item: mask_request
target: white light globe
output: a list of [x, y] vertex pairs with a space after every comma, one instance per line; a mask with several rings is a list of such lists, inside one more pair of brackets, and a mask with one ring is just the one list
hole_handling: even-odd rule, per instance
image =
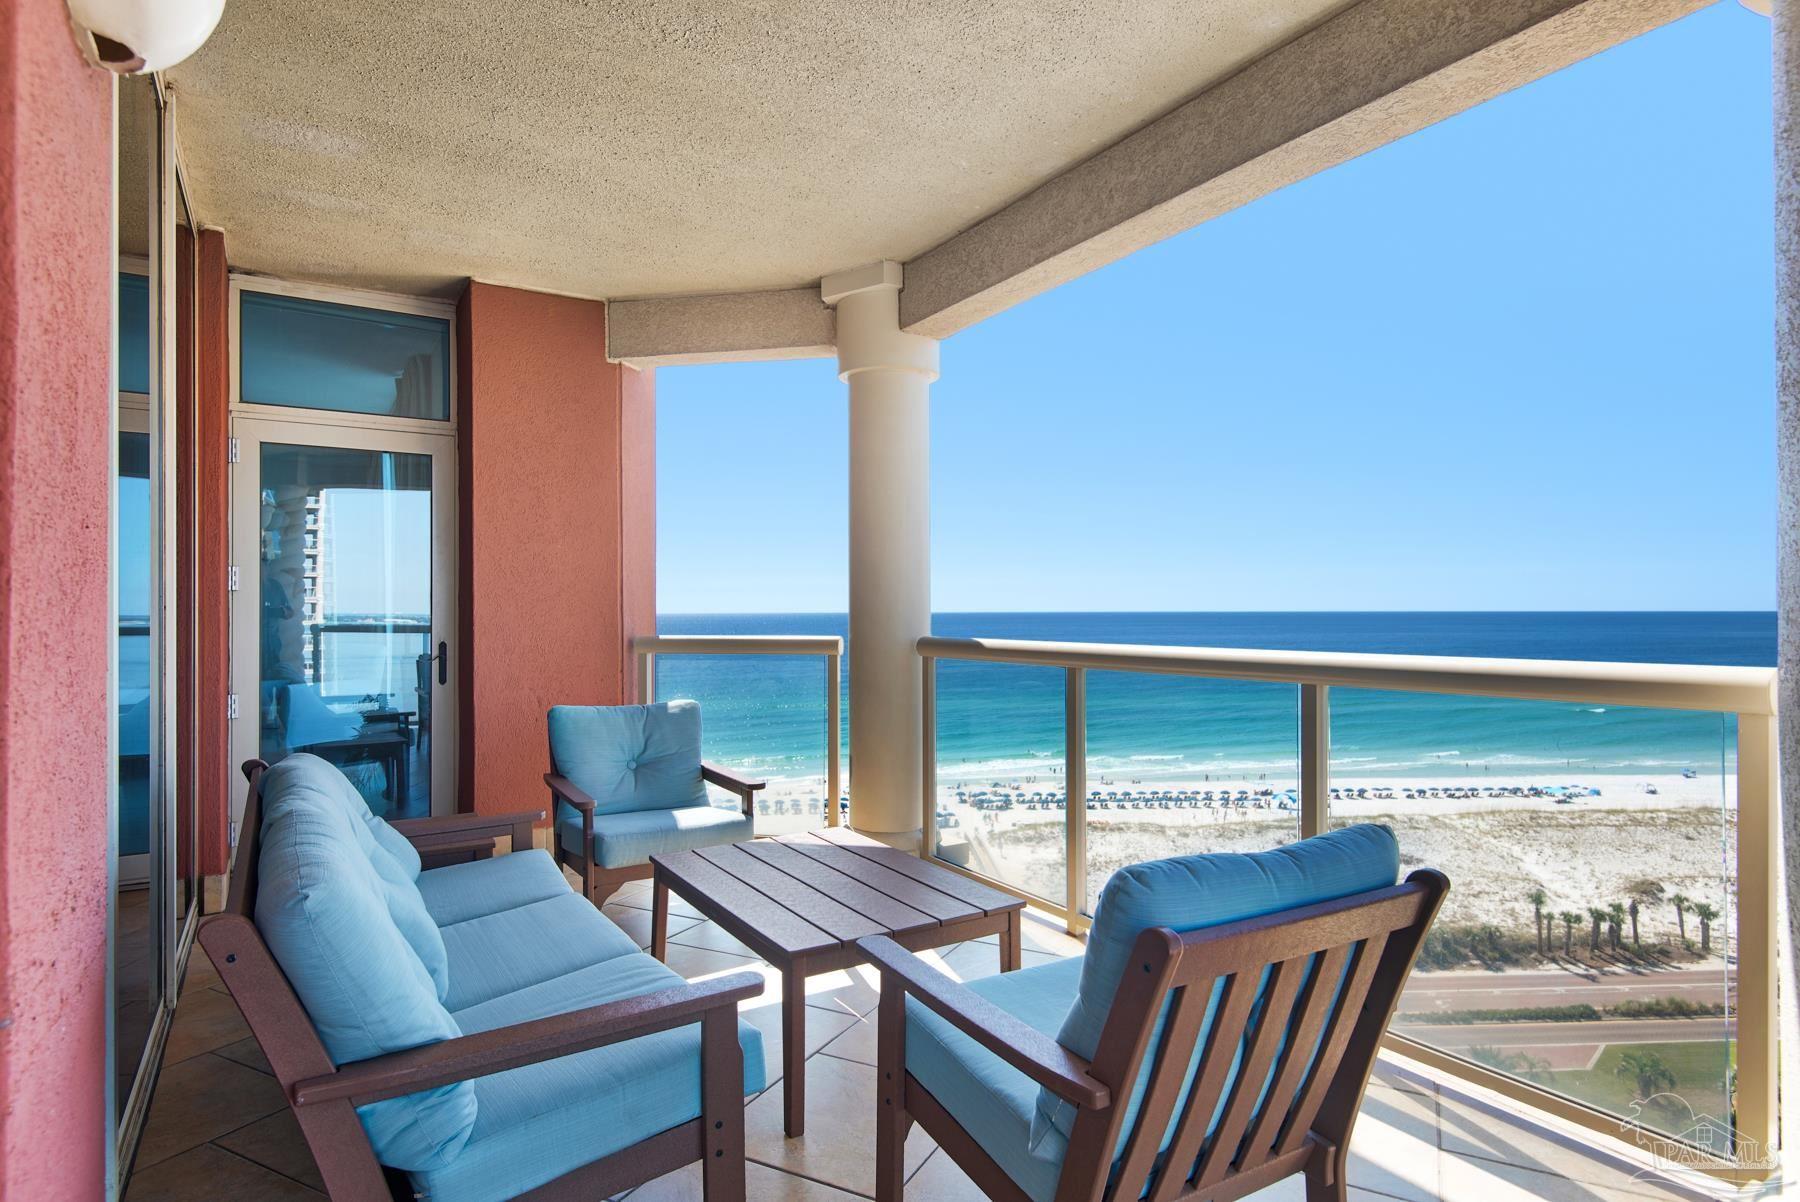
[[92, 44], [87, 48], [97, 64], [122, 75], [162, 70], [184, 61], [205, 42], [221, 19], [225, 0], [68, 0], [68, 7], [77, 27], [91, 35]]

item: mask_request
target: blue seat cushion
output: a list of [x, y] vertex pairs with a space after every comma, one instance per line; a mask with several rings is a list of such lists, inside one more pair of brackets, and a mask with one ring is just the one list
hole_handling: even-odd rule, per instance
[[639, 950], [635, 942], [583, 897], [565, 888], [559, 896], [441, 927], [450, 965], [451, 990], [444, 1003], [454, 1012]]
[[[1066, 1138], [1054, 1130], [1034, 1147], [1031, 1132], [1039, 1087], [1021, 1072], [1006, 1063], [909, 996], [906, 1019], [906, 1062], [908, 1070], [1021, 1189], [1037, 1202], [1053, 1202], [1067, 1146]], [[1083, 966], [1080, 957], [970, 981], [968, 988], [1033, 1028], [1053, 1037], [1075, 996]]]
[[486, 859], [451, 865], [422, 872], [415, 881], [427, 911], [438, 926], [444, 927], [557, 897], [572, 892], [570, 886], [547, 852], [531, 849]]
[[[475, 1087], [480, 1104], [474, 1132], [453, 1163], [412, 1176], [414, 1187], [433, 1202], [489, 1202], [509, 1198], [700, 1115], [700, 1026], [695, 1024], [477, 1079]], [[457, 1011], [457, 1022], [471, 1034], [681, 985], [682, 978], [646, 954], [637, 951]], [[747, 1095], [763, 1089], [766, 1077], [760, 1032], [740, 1019], [737, 1030], [744, 1058], [744, 1090]]]
[[[1147, 928], [1161, 926], [1183, 933], [1395, 885], [1399, 872], [1398, 846], [1391, 829], [1377, 824], [1359, 824], [1254, 854], [1220, 853], [1173, 858], [1127, 866], [1115, 872], [1103, 888], [1090, 934], [1077, 993], [1056, 1035], [1059, 1043], [1091, 1061], [1136, 938]], [[1033, 1127], [1034, 1139], [1047, 1139], [1052, 1128], [1065, 1138], [1072, 1133], [1076, 1107], [1042, 1090]], [[1137, 1087], [1128, 1103], [1122, 1136], [1130, 1131], [1150, 1075], [1140, 1071]], [[1191, 1084], [1211, 1018], [1210, 1007], [1186, 1080]], [[1156, 1037], [1145, 1054], [1153, 1058], [1161, 1038]]]
[[[593, 860], [603, 868], [619, 868], [648, 863], [650, 855], [732, 843], [750, 839], [753, 835], [753, 820], [738, 809], [706, 805], [667, 810], [647, 810], [595, 816]], [[557, 827], [560, 845], [571, 854], [581, 855], [582, 826], [579, 815], [565, 808]]]
[[[342, 1064], [456, 1037], [461, 1032], [440, 999], [433, 977], [394, 917], [408, 895], [378, 870], [370, 830], [331, 795], [331, 785], [306, 764], [284, 762], [265, 773], [255, 923], [300, 1000], [334, 1064]], [[399, 1168], [427, 1170], [450, 1162], [470, 1136], [477, 1116], [474, 1087], [466, 1082], [361, 1106], [357, 1111], [379, 1160]], [[418, 901], [416, 918], [436, 928]], [[413, 902], [418, 891], [407, 881]]]
[[707, 805], [707, 797], [701, 774], [701, 722], [699, 705], [687, 700], [636, 706], [555, 706], [547, 714], [552, 768], [594, 799], [597, 815]]

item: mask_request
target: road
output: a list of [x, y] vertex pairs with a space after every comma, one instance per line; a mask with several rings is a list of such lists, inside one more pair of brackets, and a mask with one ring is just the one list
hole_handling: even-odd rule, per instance
[[1476, 1009], [1512, 1009], [1587, 1003], [1597, 1007], [1613, 1006], [1624, 1000], [1675, 997], [1696, 1003], [1716, 1004], [1726, 999], [1722, 970], [1716, 964], [1706, 968], [1661, 970], [1640, 973], [1608, 972], [1592, 978], [1569, 970], [1435, 973], [1414, 971], [1399, 1007], [1407, 1013]]

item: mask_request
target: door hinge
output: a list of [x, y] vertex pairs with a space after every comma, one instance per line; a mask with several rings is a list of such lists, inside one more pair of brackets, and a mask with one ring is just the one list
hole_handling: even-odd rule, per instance
[[234, 592], [239, 590], [240, 584], [240, 573], [237, 565], [230, 565], [228, 569], [228, 591]]
[[230, 437], [228, 440], [228, 462], [232, 464], [237, 464], [240, 460], [240, 440], [236, 437]]
[[228, 719], [237, 719], [239, 716], [239, 701], [237, 693], [230, 693], [227, 699], [227, 715]]

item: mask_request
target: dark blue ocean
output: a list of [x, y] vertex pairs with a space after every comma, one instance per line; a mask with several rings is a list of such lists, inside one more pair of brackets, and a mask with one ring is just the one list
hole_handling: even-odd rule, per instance
[[[1591, 612], [1401, 613], [939, 613], [933, 619], [937, 635], [1276, 649], [1756, 666], [1776, 663], [1776, 616], [1771, 612]], [[1338, 776], [1511, 775], [1702, 772], [1728, 770], [1733, 734], [1729, 718], [1697, 713], [1333, 689], [1332, 765]], [[1298, 702], [1296, 687], [1111, 673], [1089, 674], [1089, 776], [1091, 783], [1292, 776], [1297, 762]], [[820, 776], [824, 757], [823, 667], [818, 659], [668, 656], [658, 664], [658, 697], [701, 701], [708, 756], [775, 779]], [[939, 668], [938, 759], [941, 779], [1020, 779], [1056, 773], [1062, 762], [1062, 673], [1056, 669], [945, 662]], [[662, 634], [848, 634], [843, 614], [664, 615], [658, 620]]]

